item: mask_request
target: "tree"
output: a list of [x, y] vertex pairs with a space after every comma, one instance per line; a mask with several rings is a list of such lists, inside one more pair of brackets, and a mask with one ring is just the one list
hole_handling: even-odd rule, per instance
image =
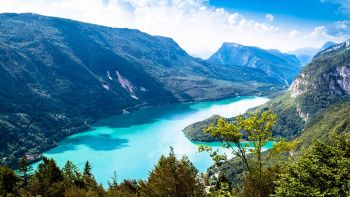
[[113, 182], [109, 184], [109, 187], [106, 193], [106, 196], [109, 197], [131, 197], [138, 196], [139, 190], [140, 189], [139, 186], [138, 182], [135, 180], [124, 180], [121, 184], [117, 184], [116, 180], [114, 179], [113, 178]]
[[[275, 176], [269, 173], [274, 171], [271, 171], [266, 164], [270, 159], [283, 152], [287, 152], [293, 149], [297, 144], [297, 142], [289, 143], [283, 140], [276, 142], [273, 147], [265, 154], [263, 149], [266, 144], [274, 139], [272, 137], [272, 129], [276, 123], [277, 117], [276, 115], [268, 111], [261, 112], [258, 112], [244, 116], [238, 116], [232, 121], [227, 121], [222, 118], [218, 120], [217, 124], [213, 124], [204, 131], [209, 133], [213, 136], [221, 139], [222, 147], [231, 150], [234, 156], [236, 156], [242, 160], [245, 169], [245, 173], [243, 178], [244, 184], [243, 190], [249, 190], [249, 192], [242, 192], [246, 196], [268, 196], [271, 191], [270, 184], [265, 181], [270, 179], [270, 177]], [[222, 163], [227, 161], [227, 154], [220, 154], [219, 150], [214, 150], [210, 147], [206, 146], [199, 146], [199, 152], [205, 151], [209, 152], [216, 165], [220, 165]], [[242, 142], [245, 140], [250, 142]], [[268, 182], [273, 184], [273, 181]]]
[[83, 188], [84, 186], [84, 180], [81, 174], [76, 166], [71, 161], [67, 161], [65, 165], [62, 170], [64, 179], [64, 184], [65, 182], [66, 187], [70, 187], [74, 186], [79, 188]]
[[198, 175], [198, 171], [188, 159], [189, 158], [184, 157], [180, 160], [177, 159], [174, 153], [172, 147], [168, 157], [162, 155], [155, 167], [151, 172], [146, 182], [140, 182], [141, 196], [168, 196], [173, 197], [200, 196], [204, 196], [204, 192], [203, 185], [199, 181], [197, 175]]
[[22, 182], [22, 187], [24, 187], [24, 189], [28, 189], [29, 180], [31, 175], [32, 174], [30, 174], [33, 169], [32, 168], [29, 164], [28, 166], [28, 161], [26, 156], [23, 156], [20, 160], [19, 165], [19, 169], [18, 169]]
[[91, 168], [91, 166], [88, 160], [87, 162], [86, 160], [84, 168], [84, 172], [83, 175], [88, 177], [92, 177]]
[[281, 196], [285, 197], [292, 196], [301, 196], [299, 197], [308, 196], [312, 197], [315, 196], [350, 196], [350, 134], [335, 136], [330, 144], [328, 144], [318, 141], [313, 144], [311, 150], [300, 157], [293, 163], [286, 166], [276, 182], [277, 185], [276, 190], [276, 196]]
[[44, 157], [42, 161], [38, 166], [38, 168], [30, 180], [30, 188], [31, 192], [35, 195], [50, 196], [63, 196], [64, 189], [63, 180], [64, 178], [61, 171], [54, 160]]
[[83, 176], [84, 184], [89, 194], [90, 193], [94, 195], [101, 196], [105, 195], [104, 194], [104, 190], [101, 184], [98, 184], [91, 172], [91, 168], [92, 169], [90, 164], [87, 160], [84, 167]]
[[13, 170], [5, 166], [1, 166], [0, 169], [0, 195], [5, 196], [7, 195], [5, 194], [13, 194], [15, 191], [16, 184], [18, 180], [18, 178]]

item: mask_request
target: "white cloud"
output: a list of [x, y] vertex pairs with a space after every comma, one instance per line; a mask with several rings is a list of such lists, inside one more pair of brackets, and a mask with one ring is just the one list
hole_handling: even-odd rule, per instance
[[[190, 54], [204, 58], [208, 57], [218, 49], [223, 42], [235, 42], [246, 45], [258, 46], [264, 48], [276, 48], [283, 51], [287, 51], [302, 47], [322, 45], [327, 40], [323, 37], [317, 40], [316, 32], [314, 38], [308, 40], [302, 36], [296, 36], [290, 37], [291, 33], [290, 30], [270, 24], [274, 17], [270, 14], [266, 14], [267, 24], [264, 19], [259, 21], [235, 12], [228, 11], [222, 8], [216, 8], [209, 5], [208, 0], [83, 0], [4, 0], [0, 0], [0, 12], [32, 12], [45, 15], [61, 17], [114, 27], [125, 27], [139, 29], [150, 34], [171, 37]], [[299, 34], [306, 34], [300, 31]]]
[[306, 38], [304, 39], [323, 40], [331, 40], [337, 42], [341, 42], [345, 40], [349, 39], [350, 35], [350, 30], [347, 25], [349, 23], [345, 23], [344, 21], [339, 21], [329, 26], [321, 26], [315, 27], [313, 31], [310, 33], [304, 36]]
[[274, 20], [274, 16], [271, 14], [266, 14], [266, 19], [269, 21], [273, 21]]
[[289, 33], [289, 38], [293, 38], [301, 33], [297, 30], [291, 30]]

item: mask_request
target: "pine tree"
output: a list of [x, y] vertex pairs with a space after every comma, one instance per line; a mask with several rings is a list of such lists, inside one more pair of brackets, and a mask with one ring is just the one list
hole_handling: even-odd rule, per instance
[[58, 196], [63, 196], [64, 188], [64, 184], [63, 182], [64, 178], [61, 171], [54, 160], [44, 157], [42, 161], [38, 166], [38, 168], [30, 180], [30, 188], [33, 195], [51, 196], [60, 197]]
[[188, 159], [184, 157], [180, 161], [176, 159], [175, 155], [172, 148], [169, 154], [167, 157], [161, 156], [158, 162], [153, 170], [152, 170], [148, 179], [146, 182], [140, 182], [141, 192], [141, 196], [172, 196], [176, 197], [195, 196], [204, 196], [204, 191], [203, 187], [199, 181], [197, 175], [198, 175], [198, 171]]
[[16, 184], [18, 180], [18, 178], [13, 170], [5, 166], [0, 166], [0, 195], [5, 196], [7, 195], [5, 194], [13, 194], [15, 191]]
[[67, 161], [65, 165], [62, 170], [64, 178], [64, 181], [66, 185], [66, 187], [73, 187], [73, 186], [81, 188], [84, 187], [84, 182], [83, 177], [79, 171], [76, 165], [74, 165], [71, 161]]
[[87, 162], [86, 160], [84, 168], [84, 172], [83, 175], [88, 177], [92, 177], [91, 168], [91, 166], [88, 160]]
[[88, 192], [93, 193], [98, 196], [103, 196], [104, 194], [104, 190], [102, 186], [103, 185], [98, 184], [91, 172], [91, 168], [92, 169], [90, 164], [87, 160], [84, 167], [83, 177], [85, 188], [86, 188]]
[[29, 181], [32, 169], [32, 168], [29, 164], [28, 166], [28, 161], [26, 156], [24, 156], [20, 159], [19, 166], [19, 170], [18, 168], [22, 181], [22, 188], [23, 186], [26, 190], [28, 187]]

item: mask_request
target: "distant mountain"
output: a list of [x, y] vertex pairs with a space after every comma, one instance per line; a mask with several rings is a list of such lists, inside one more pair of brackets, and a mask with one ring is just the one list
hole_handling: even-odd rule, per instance
[[[350, 39], [340, 44], [331, 46], [318, 53], [313, 59], [311, 63], [307, 65], [293, 82], [288, 90], [285, 94], [270, 101], [254, 110], [270, 109], [279, 116], [276, 128], [274, 128], [274, 135], [283, 137], [289, 139], [293, 139], [297, 137], [302, 140], [304, 145], [312, 141], [312, 140], [325, 138], [333, 132], [343, 132], [350, 131], [350, 120], [348, 112], [350, 109]], [[216, 140], [201, 131], [210, 125], [214, 119], [208, 119], [206, 120], [192, 124], [185, 128], [184, 133], [192, 140], [196, 141], [199, 139], [205, 141], [209, 141]], [[215, 116], [215, 121], [219, 117]]]
[[303, 66], [311, 62], [312, 58], [319, 52], [329, 47], [338, 44], [330, 41], [328, 41], [320, 48], [312, 48], [310, 47], [306, 48], [302, 48], [292, 51], [288, 52], [288, 53], [296, 55], [299, 60]]
[[137, 30], [105, 27], [60, 18], [48, 17], [32, 14], [0, 14], [0, 164], [16, 164], [18, 158], [27, 153], [35, 155], [53, 146], [64, 137], [88, 128], [91, 123], [101, 118], [151, 105], [187, 101], [193, 101], [219, 99], [239, 95], [262, 95], [282, 87], [275, 78], [268, 76], [261, 69], [236, 66], [222, 66], [210, 64], [202, 60], [191, 57], [171, 39], [158, 36], [151, 36]]
[[256, 68], [263, 70], [267, 75], [277, 80], [281, 83], [290, 84], [297, 75], [301, 69], [301, 65], [298, 59], [293, 55], [281, 53], [280, 51], [276, 50], [265, 50], [257, 47], [245, 46], [239, 44], [233, 43], [223, 43], [220, 49], [207, 60], [209, 62], [214, 64], [223, 65], [235, 65], [247, 67]]

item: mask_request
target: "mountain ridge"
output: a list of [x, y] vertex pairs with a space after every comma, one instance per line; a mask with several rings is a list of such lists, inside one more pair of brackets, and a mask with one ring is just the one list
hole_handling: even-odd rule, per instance
[[256, 47], [249, 46], [245, 46], [235, 43], [224, 42], [217, 52], [212, 55], [207, 61], [214, 64], [223, 65], [237, 65], [245, 67], [249, 67], [258, 68], [264, 71], [267, 75], [277, 79], [280, 83], [289, 85], [294, 78], [298, 73], [301, 68], [301, 65], [296, 56], [289, 54], [282, 53], [277, 50], [266, 50]]

